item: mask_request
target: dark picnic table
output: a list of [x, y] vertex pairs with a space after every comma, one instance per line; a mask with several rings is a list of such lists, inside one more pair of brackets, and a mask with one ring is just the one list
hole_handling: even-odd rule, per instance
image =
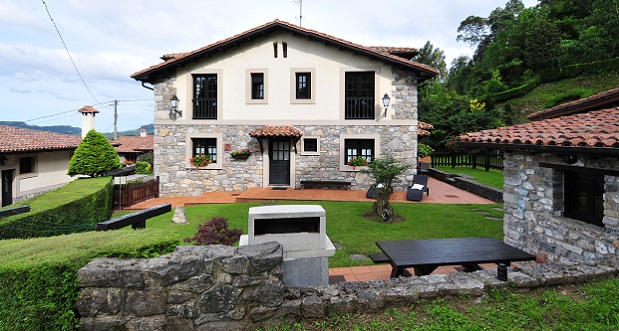
[[504, 263], [509, 266], [510, 262], [519, 261], [535, 260], [535, 256], [508, 245], [494, 238], [450, 238], [448, 239], [414, 240], [382, 241], [376, 242], [377, 246], [381, 249], [392, 265], [391, 277], [410, 276], [406, 268], [414, 268], [416, 276], [428, 275], [439, 266], [446, 265], [463, 265], [467, 271], [480, 270], [479, 263]]

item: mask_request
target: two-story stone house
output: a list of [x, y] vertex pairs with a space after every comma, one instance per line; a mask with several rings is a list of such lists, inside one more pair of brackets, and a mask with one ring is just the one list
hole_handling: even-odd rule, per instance
[[[414, 168], [416, 164], [418, 125], [417, 116], [417, 83], [439, 74], [436, 69], [410, 60], [417, 52], [412, 48], [367, 47], [275, 19], [269, 23], [190, 52], [163, 55], [163, 62], [131, 75], [146, 87], [154, 89], [155, 107], [155, 173], [162, 179], [161, 195], [198, 195], [207, 191], [234, 191], [254, 187], [298, 187], [301, 179], [351, 181], [353, 188], [366, 189], [369, 184], [367, 176], [359, 173], [360, 168], [346, 164], [353, 158], [362, 156], [370, 162], [375, 158], [389, 154]], [[188, 160], [196, 154], [207, 154], [213, 162], [203, 167], [194, 167]], [[246, 158], [233, 158], [233, 151], [250, 148], [250, 156]], [[389, 101], [388, 107], [384, 107], [383, 98]]]

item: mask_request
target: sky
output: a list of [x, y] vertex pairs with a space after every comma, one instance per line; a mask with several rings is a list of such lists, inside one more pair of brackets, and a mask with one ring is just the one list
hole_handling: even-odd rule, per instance
[[[21, 121], [38, 126], [61, 125], [81, 126], [81, 118], [77, 110], [86, 105], [91, 105], [100, 111], [96, 119], [96, 130], [102, 132], [112, 132], [114, 128], [114, 100], [118, 100], [118, 131], [134, 129], [153, 122], [153, 93], [129, 75], [160, 62], [160, 56], [166, 53], [191, 51], [277, 19], [367, 46], [402, 46], [420, 48], [428, 41], [445, 52], [448, 64], [459, 55], [472, 55], [474, 50], [467, 44], [456, 41], [458, 25], [469, 15], [487, 17], [496, 7], [503, 7], [507, 1], [485, 0], [355, 0], [304, 0], [299, 6], [299, 0], [227, 0], [0, 0], [0, 121]], [[535, 6], [538, 0], [523, 0], [526, 7]]]

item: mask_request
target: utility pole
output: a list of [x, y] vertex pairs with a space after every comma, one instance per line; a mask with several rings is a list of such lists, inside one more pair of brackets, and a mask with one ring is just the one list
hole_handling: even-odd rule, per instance
[[118, 113], [117, 111], [118, 101], [116, 98], [114, 101], [114, 141], [116, 141], [118, 137], [117, 134], [117, 125]]

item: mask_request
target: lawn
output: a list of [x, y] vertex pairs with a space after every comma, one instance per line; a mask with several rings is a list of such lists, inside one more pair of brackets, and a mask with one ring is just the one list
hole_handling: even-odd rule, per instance
[[[371, 260], [350, 260], [349, 254], [361, 254], [380, 253], [374, 241], [385, 240], [424, 239], [462, 237], [493, 237], [499, 239], [503, 239], [503, 206], [498, 204], [482, 205], [453, 205], [393, 203], [395, 213], [403, 217], [403, 221], [390, 224], [368, 220], [361, 215], [371, 210], [371, 202], [317, 202], [294, 202], [294, 204], [319, 204], [325, 209], [327, 220], [327, 234], [332, 241], [342, 246], [329, 261], [329, 267], [338, 267], [373, 264]], [[239, 228], [246, 234], [249, 208], [262, 205], [258, 203], [239, 203], [235, 204], [214, 204], [185, 207], [189, 224], [180, 225], [171, 222], [171, 212], [147, 221], [147, 228], [162, 229], [169, 233], [175, 233], [180, 240], [194, 235], [198, 225], [213, 217], [226, 217], [229, 221], [229, 228]]]
[[502, 190], [503, 190], [503, 175], [502, 170], [492, 169], [486, 171], [482, 168], [476, 168], [474, 169], [470, 167], [460, 166], [453, 168], [449, 166], [438, 166], [433, 168], [444, 172], [456, 174], [462, 174], [470, 176], [470, 180]]
[[285, 323], [277, 327], [269, 327], [258, 330], [265, 331], [339, 330], [369, 331], [374, 330], [415, 330], [419, 331], [504, 330], [516, 331], [577, 330], [619, 330], [619, 278], [611, 279], [584, 284], [540, 289], [529, 292], [523, 292], [510, 288], [492, 290], [481, 298], [472, 298], [465, 296], [427, 301], [422, 300], [415, 302], [408, 308], [391, 309], [379, 314], [361, 314], [333, 315], [319, 321], [309, 321]]

